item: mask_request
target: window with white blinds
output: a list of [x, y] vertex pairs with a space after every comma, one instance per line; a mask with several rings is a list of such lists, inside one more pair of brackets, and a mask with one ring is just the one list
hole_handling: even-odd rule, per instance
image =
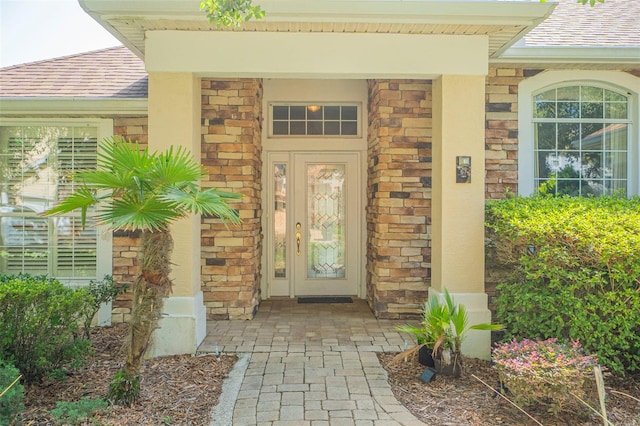
[[97, 274], [97, 252], [98, 248], [96, 223], [90, 210], [84, 230], [81, 224], [79, 213], [56, 217], [43, 217], [39, 214], [52, 207], [72, 192], [76, 184], [71, 179], [72, 174], [81, 170], [96, 169], [98, 128], [90, 126], [0, 126], [0, 175], [2, 179], [0, 189], [0, 272], [10, 274], [20, 273], [45, 274], [63, 279], [94, 278]]

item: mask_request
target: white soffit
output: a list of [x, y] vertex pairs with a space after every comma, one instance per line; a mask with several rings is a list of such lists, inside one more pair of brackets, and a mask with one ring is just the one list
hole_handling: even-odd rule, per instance
[[354, 33], [476, 35], [488, 36], [488, 56], [497, 56], [551, 14], [555, 6], [553, 2], [544, 3], [519, 0], [504, 1], [488, 0], [271, 0], [256, 1], [267, 12], [263, 21], [248, 21], [238, 28], [224, 28], [219, 30], [207, 22], [204, 12], [199, 10], [200, 0], [79, 0], [82, 7], [97, 21], [140, 57], [145, 58], [145, 32], [171, 30], [188, 31], [295, 32]]

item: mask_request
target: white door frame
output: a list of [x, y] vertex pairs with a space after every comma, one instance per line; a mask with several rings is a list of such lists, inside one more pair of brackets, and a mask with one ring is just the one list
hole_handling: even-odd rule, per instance
[[[263, 240], [261, 265], [261, 299], [279, 296], [294, 297], [292, 285], [288, 285], [287, 291], [273, 291], [273, 259], [269, 254], [274, 236], [271, 223], [274, 205], [270, 204], [273, 199], [273, 171], [270, 165], [274, 161], [290, 161], [290, 152], [319, 152], [323, 153], [334, 152], [357, 152], [360, 158], [359, 165], [360, 187], [359, 201], [360, 229], [359, 255], [361, 264], [358, 297], [362, 298], [366, 297], [366, 212], [367, 164], [368, 90], [366, 80], [320, 79], [316, 80], [296, 79], [263, 79], [262, 113], [263, 117], [262, 134], [262, 195], [261, 199], [263, 208], [262, 220]], [[360, 128], [357, 136], [346, 139], [339, 137], [305, 137], [299, 138], [270, 136], [270, 105], [275, 103], [325, 103], [355, 104], [359, 105]], [[288, 230], [293, 229], [293, 224], [288, 224]]]
[[264, 235], [261, 290], [263, 299], [274, 297], [296, 297], [294, 278], [295, 235], [294, 234], [295, 220], [292, 203], [293, 199], [291, 195], [292, 190], [299, 194], [300, 190], [288, 185], [287, 189], [286, 202], [288, 207], [286, 220], [287, 238], [287, 245], [286, 278], [276, 278], [274, 271], [274, 251], [272, 243], [274, 239], [273, 215], [275, 203], [274, 184], [274, 164], [286, 164], [287, 174], [290, 183], [293, 179], [293, 163], [295, 154], [321, 155], [325, 158], [334, 153], [339, 160], [338, 155], [347, 154], [356, 158], [357, 165], [355, 175], [350, 177], [360, 180], [354, 184], [358, 193], [351, 200], [355, 206], [349, 213], [354, 216], [353, 224], [359, 228], [355, 230], [356, 240], [349, 243], [350, 262], [356, 262], [354, 279], [358, 282], [355, 296], [362, 298], [366, 295], [366, 216], [365, 208], [366, 198], [366, 152], [356, 151], [312, 151], [300, 150], [282, 151], [278, 150], [264, 152], [263, 189], [263, 219], [262, 227]]

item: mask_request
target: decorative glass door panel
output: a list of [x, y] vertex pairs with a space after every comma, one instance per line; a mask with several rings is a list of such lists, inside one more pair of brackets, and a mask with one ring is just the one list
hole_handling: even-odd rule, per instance
[[345, 164], [307, 164], [307, 252], [307, 278], [345, 278]]

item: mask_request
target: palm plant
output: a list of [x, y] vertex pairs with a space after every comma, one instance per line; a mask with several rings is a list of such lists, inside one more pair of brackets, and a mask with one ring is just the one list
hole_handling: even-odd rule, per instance
[[49, 215], [63, 214], [80, 209], [83, 227], [89, 208], [97, 208], [96, 214], [97, 220], [112, 229], [141, 230], [141, 237], [138, 261], [139, 271], [133, 286], [133, 302], [127, 342], [127, 355], [124, 365], [114, 378], [110, 388], [110, 397], [115, 403], [128, 404], [137, 399], [139, 391], [139, 368], [161, 314], [163, 300], [171, 291], [172, 283], [169, 277], [173, 242], [169, 229], [171, 223], [190, 214], [212, 215], [234, 223], [240, 222], [237, 212], [228, 206], [227, 201], [240, 198], [239, 194], [219, 191], [212, 188], [201, 190], [198, 185], [205, 172], [201, 165], [194, 161], [189, 152], [181, 147], [177, 149], [172, 148], [162, 153], [151, 153], [137, 144], [116, 136], [100, 143], [97, 170], [79, 172], [73, 176], [79, 187], [73, 193], [44, 214]]
[[469, 326], [467, 310], [464, 305], [456, 305], [448, 290], [444, 288], [443, 295], [444, 303], [435, 297], [431, 297], [423, 306], [421, 322], [419, 326], [407, 324], [396, 327], [397, 330], [414, 335], [417, 341], [417, 345], [404, 351], [393, 358], [391, 362], [399, 361], [418, 351], [421, 347], [426, 346], [432, 349], [432, 357], [436, 362], [436, 366], [440, 371], [456, 376], [460, 374], [462, 365], [461, 348], [463, 340], [469, 330], [501, 330], [503, 326], [495, 324], [482, 323]]

